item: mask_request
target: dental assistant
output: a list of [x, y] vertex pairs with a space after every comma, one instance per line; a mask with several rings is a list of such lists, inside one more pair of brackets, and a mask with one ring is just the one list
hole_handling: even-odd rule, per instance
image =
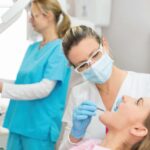
[[[72, 89], [63, 119], [63, 121], [66, 125], [59, 150], [64, 150], [69, 149], [73, 145], [85, 139], [90, 138], [94, 138], [103, 139], [106, 134], [106, 128], [100, 121], [99, 125], [99, 116], [102, 112], [94, 108], [93, 101], [95, 105], [103, 110], [116, 111], [119, 104], [122, 100], [122, 96], [125, 95], [131, 96], [137, 98], [144, 97], [150, 97], [150, 75], [148, 74], [138, 73], [130, 71], [126, 71], [119, 68], [114, 65], [114, 60], [111, 58], [108, 44], [106, 40], [99, 37], [95, 31], [89, 27], [83, 26], [78, 26], [72, 28], [68, 30], [63, 39], [63, 46], [64, 52], [66, 56], [70, 63], [70, 65], [74, 67], [75, 71], [81, 75], [86, 81], [72, 88]], [[79, 116], [78, 119], [72, 117], [73, 112]], [[85, 116], [89, 115], [88, 117], [84, 118], [84, 114]], [[92, 103], [89, 103], [90, 100]]]
[[68, 62], [63, 53], [62, 46], [62, 38], [66, 31], [70, 26], [70, 21], [69, 19], [62, 10], [58, 2], [53, 0], [34, 0], [31, 5], [31, 16], [30, 20], [35, 30], [42, 35], [43, 39], [42, 41], [31, 44], [27, 50], [17, 75], [17, 77], [14, 83], [0, 82], [0, 90], [3, 98], [11, 98], [10, 102], [5, 118], [3, 126], [9, 129], [9, 136], [7, 146], [7, 150], [55, 150], [55, 144], [59, 136], [61, 128], [61, 120], [63, 115], [65, 104], [68, 86], [70, 75], [70, 70], [68, 66]]

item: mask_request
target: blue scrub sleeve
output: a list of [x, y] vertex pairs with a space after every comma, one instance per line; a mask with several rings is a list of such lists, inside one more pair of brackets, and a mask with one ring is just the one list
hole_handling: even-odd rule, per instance
[[50, 56], [48, 61], [46, 67], [44, 75], [44, 78], [46, 78], [50, 80], [61, 81], [63, 81], [66, 75], [67, 71], [67, 70], [69, 67], [66, 59], [63, 53], [61, 48], [60, 47], [59, 45], [56, 49], [55, 47], [53, 54]]

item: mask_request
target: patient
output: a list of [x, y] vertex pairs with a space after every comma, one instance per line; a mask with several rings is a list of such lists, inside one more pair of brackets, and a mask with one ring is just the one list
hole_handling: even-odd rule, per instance
[[[101, 120], [103, 124], [107, 127], [109, 131], [104, 140], [103, 141], [97, 140], [91, 139], [93, 140], [87, 140], [78, 144], [71, 148], [71, 150], [150, 150], [150, 99], [146, 98], [141, 98], [137, 100], [133, 98], [126, 96], [123, 97], [123, 102], [119, 105], [118, 110], [117, 112], [111, 112], [107, 111], [102, 114], [99, 119]], [[95, 130], [97, 129], [92, 129]]]

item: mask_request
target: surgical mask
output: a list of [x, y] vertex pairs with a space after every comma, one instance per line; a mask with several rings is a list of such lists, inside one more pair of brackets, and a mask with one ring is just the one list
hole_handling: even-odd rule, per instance
[[82, 72], [81, 73], [81, 74], [85, 80], [86, 80], [90, 81], [94, 83], [101, 84], [105, 83], [110, 77], [112, 73], [113, 61], [107, 53], [105, 52], [102, 57], [102, 58], [97, 61], [93, 64], [92, 63], [91, 67], [86, 70]]

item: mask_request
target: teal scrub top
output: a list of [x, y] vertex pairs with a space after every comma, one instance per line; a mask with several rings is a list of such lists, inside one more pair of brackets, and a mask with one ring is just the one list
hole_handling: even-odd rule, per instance
[[44, 47], [40, 48], [40, 42], [36, 42], [29, 47], [26, 53], [16, 79], [15, 84], [30, 84], [39, 82], [43, 79], [55, 80], [57, 83], [55, 87], [51, 93], [46, 97], [41, 99], [26, 101], [20, 101], [13, 99], [11, 99], [5, 118], [4, 123], [4, 127], [9, 129], [11, 132], [20, 134], [28, 137], [35, 138], [43, 140], [51, 138], [51, 141], [57, 141], [61, 128], [61, 122], [64, 110], [65, 105], [68, 86], [69, 81], [70, 77], [70, 69], [67, 61], [63, 53], [62, 46], [62, 39], [58, 39], [51, 42], [47, 43]]

